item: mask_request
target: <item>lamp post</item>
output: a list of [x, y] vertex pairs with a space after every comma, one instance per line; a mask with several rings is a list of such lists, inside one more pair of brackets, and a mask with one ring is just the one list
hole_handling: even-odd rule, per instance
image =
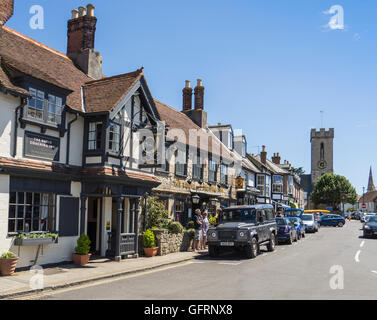
[[365, 188], [363, 185], [362, 189], [363, 187], [363, 197], [362, 210], [362, 212], [364, 208], [363, 208], [365, 204], [364, 201], [364, 194]]

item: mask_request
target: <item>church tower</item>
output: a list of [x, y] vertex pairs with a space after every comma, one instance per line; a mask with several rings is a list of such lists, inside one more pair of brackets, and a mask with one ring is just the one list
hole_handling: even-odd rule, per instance
[[370, 170], [368, 184], [367, 192], [377, 191], [376, 190], [376, 189], [374, 185], [372, 172], [372, 168], [370, 166]]
[[315, 128], [311, 130], [311, 139], [310, 137], [311, 145], [311, 175], [312, 185], [314, 186], [317, 181], [323, 174], [328, 173], [333, 173], [333, 146], [334, 132], [334, 128], [330, 128], [328, 131], [323, 128], [321, 128], [318, 132]]

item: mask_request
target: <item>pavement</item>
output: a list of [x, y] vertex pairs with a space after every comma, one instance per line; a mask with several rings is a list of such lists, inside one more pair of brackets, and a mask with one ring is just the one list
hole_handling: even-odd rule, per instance
[[[173, 265], [194, 259], [198, 257], [207, 255], [207, 251], [203, 250], [198, 252], [184, 252], [174, 253], [163, 256], [156, 256], [151, 258], [143, 257], [122, 260], [118, 262], [104, 258], [91, 260], [87, 265], [81, 267], [73, 264], [66, 264], [43, 269], [43, 278], [38, 272], [26, 271], [16, 272], [13, 276], [3, 277], [0, 276], [0, 299], [6, 299], [14, 297], [27, 295], [82, 285], [86, 283], [124, 276], [131, 274], [141, 273], [146, 271]], [[39, 289], [41, 284], [43, 282], [43, 289]]]
[[199, 256], [182, 263], [137, 274], [49, 292], [31, 297], [31, 299], [52, 300], [192, 300], [257, 300], [261, 299], [274, 300], [324, 300], [340, 300], [377, 299], [377, 239], [363, 239], [360, 221], [349, 221], [343, 228], [333, 227], [321, 227], [318, 233], [310, 234], [292, 245], [284, 244], [277, 246], [275, 252], [268, 252], [265, 247], [261, 247], [261, 254], [253, 260], [237, 254], [223, 254], [215, 259], [205, 256]]

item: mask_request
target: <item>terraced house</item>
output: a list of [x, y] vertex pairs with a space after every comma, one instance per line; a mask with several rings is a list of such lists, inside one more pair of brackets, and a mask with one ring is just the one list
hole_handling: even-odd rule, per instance
[[[63, 54], [4, 25], [0, 26], [0, 103], [2, 115], [0, 122], [0, 251], [13, 250], [20, 255], [19, 267], [28, 266], [34, 263], [37, 247], [14, 246], [14, 236], [20, 232], [58, 232], [58, 241], [44, 246], [38, 263], [43, 264], [70, 261], [78, 236], [82, 233], [87, 233], [92, 241], [92, 252], [102, 256], [106, 255], [116, 257], [137, 253], [137, 236], [142, 220], [140, 216], [140, 199], [160, 183], [150, 168], [140, 168], [140, 136], [137, 132], [144, 127], [156, 131], [159, 118], [155, 103], [149, 90], [142, 69], [112, 77], [105, 77], [102, 73], [102, 56], [93, 48], [97, 21], [92, 4], [72, 11], [72, 18], [68, 22], [67, 54]], [[13, 14], [13, 1], [6, 0], [7, 16], [0, 17], [3, 23]]]

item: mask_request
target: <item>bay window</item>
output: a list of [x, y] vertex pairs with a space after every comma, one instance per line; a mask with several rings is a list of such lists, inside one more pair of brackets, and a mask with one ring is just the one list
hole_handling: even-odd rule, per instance
[[289, 195], [293, 195], [293, 176], [289, 176], [288, 179], [288, 193]]
[[115, 123], [110, 123], [109, 128], [108, 148], [108, 150], [114, 152], [114, 153], [118, 153], [120, 149], [120, 125]]
[[261, 196], [265, 196], [265, 188], [266, 176], [264, 175], [257, 175], [257, 185], [256, 187], [261, 191], [260, 194]]
[[32, 97], [28, 99], [28, 103], [26, 107], [26, 117], [40, 121], [55, 124], [60, 124], [63, 105], [63, 99], [55, 95], [30, 87], [29, 92]]
[[102, 122], [91, 122], [89, 123], [88, 140], [88, 150], [97, 150], [101, 149], [102, 131]]

